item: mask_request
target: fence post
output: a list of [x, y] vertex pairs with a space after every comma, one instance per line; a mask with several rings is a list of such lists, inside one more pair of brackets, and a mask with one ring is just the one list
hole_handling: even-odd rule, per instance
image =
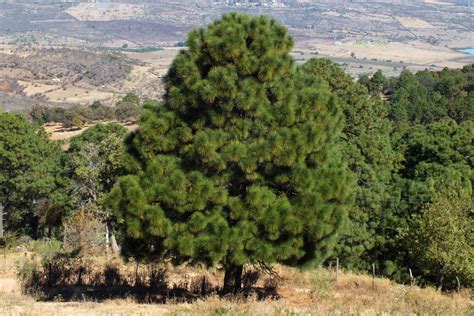
[[0, 202], [0, 238], [3, 238], [4, 236], [3, 219], [3, 209], [4, 209], [2, 204]]
[[411, 268], [409, 268], [409, 272], [410, 276], [411, 286], [415, 285], [414, 284], [414, 279]]
[[373, 262], [372, 267], [372, 272], [373, 280], [372, 284], [374, 290], [375, 288], [375, 265]]
[[0, 246], [3, 247], [3, 271], [6, 272], [6, 252], [7, 244], [5, 239], [4, 241], [4, 235], [3, 216], [4, 215], [3, 212], [4, 208], [2, 204], [0, 202], [0, 239], [2, 239], [1, 242]]

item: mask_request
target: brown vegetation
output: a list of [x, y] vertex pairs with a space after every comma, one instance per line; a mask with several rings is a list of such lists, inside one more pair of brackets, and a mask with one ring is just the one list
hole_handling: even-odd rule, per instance
[[[21, 289], [15, 277], [15, 266], [27, 257], [32, 257], [32, 253], [16, 252], [1, 258], [0, 279], [0, 314], [15, 315], [62, 315], [66, 314], [89, 315], [145, 315], [166, 314], [177, 315], [200, 314], [211, 315], [242, 314], [269, 315], [330, 314], [362, 314], [366, 315], [387, 314], [405, 315], [414, 313], [419, 314], [467, 315], [474, 313], [474, 305], [468, 290], [464, 290], [459, 293], [442, 294], [431, 288], [424, 289], [414, 286], [398, 285], [388, 280], [350, 273], [340, 273], [337, 281], [334, 271], [325, 269], [306, 271], [280, 266], [274, 269], [282, 278], [275, 290], [275, 296], [261, 296], [259, 291], [274, 286], [270, 276], [263, 275], [246, 295], [230, 298], [220, 296], [216, 290], [222, 277], [221, 272], [216, 269], [210, 269], [167, 266], [166, 278], [158, 279], [156, 291], [149, 291], [144, 285], [153, 276], [149, 266], [141, 265], [137, 267], [135, 263], [123, 264], [119, 259], [92, 258], [86, 259], [91, 274], [100, 273], [99, 292], [98, 287], [74, 284], [57, 288], [44, 297], [50, 302], [39, 301], [33, 296], [21, 294]], [[206, 284], [206, 292], [202, 293], [203, 279]], [[88, 282], [87, 278], [83, 276], [83, 283]], [[162, 278], [163, 274], [155, 273]]]

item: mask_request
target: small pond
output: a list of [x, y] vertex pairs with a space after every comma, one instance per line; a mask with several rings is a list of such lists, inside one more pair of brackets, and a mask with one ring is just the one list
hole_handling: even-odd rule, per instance
[[464, 53], [470, 54], [474, 55], [474, 47], [470, 48], [467, 48], [458, 50]]

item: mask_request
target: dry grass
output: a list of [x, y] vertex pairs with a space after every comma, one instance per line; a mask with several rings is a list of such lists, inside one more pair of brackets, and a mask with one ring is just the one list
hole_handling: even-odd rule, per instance
[[418, 29], [416, 28], [429, 29], [434, 29], [433, 25], [426, 21], [420, 19], [407, 17], [395, 17], [396, 20], [402, 25], [407, 28], [411, 28]]
[[[428, 315], [474, 315], [474, 307], [470, 291], [466, 290], [455, 294], [442, 294], [431, 288], [424, 289], [396, 284], [386, 279], [379, 278], [373, 279], [369, 276], [350, 273], [340, 273], [336, 282], [334, 271], [324, 269], [309, 271], [303, 271], [277, 265], [276, 270], [283, 279], [277, 289], [278, 299], [258, 299], [256, 294], [246, 298], [241, 297], [223, 298], [215, 294], [209, 297], [200, 299], [192, 303], [183, 303], [178, 299], [169, 299], [166, 304], [139, 304], [130, 297], [95, 302], [90, 300], [63, 301], [60, 295], [53, 302], [42, 302], [21, 294], [20, 287], [14, 277], [14, 266], [16, 261], [21, 260], [24, 254], [8, 254], [5, 264], [6, 269], [0, 268], [0, 315], [152, 315], [319, 315], [352, 314], [369, 315], [409, 315], [413, 314]], [[217, 285], [222, 281], [222, 273], [216, 269], [176, 267], [169, 270], [168, 281], [170, 285], [187, 282], [192, 278], [205, 275], [210, 282]], [[134, 270], [134, 264], [122, 266], [120, 261], [115, 261], [123, 269]], [[261, 287], [267, 282], [268, 277], [262, 277], [256, 287]], [[103, 263], [103, 259], [94, 261], [97, 266]], [[3, 255], [0, 263], [3, 268]]]

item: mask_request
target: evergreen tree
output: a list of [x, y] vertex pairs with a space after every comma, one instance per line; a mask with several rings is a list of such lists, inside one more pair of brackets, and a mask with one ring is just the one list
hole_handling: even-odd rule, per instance
[[[345, 118], [342, 141], [344, 154], [344, 159], [357, 178], [356, 195], [356, 203], [349, 213], [348, 227], [337, 246], [337, 250], [334, 255], [340, 258], [343, 265], [352, 269], [367, 270], [375, 261], [382, 269], [385, 265], [381, 251], [391, 240], [391, 236], [387, 235], [387, 226], [391, 225], [396, 221], [389, 207], [391, 199], [391, 183], [392, 173], [396, 170], [400, 157], [392, 147], [390, 138], [391, 128], [384, 105], [378, 96], [370, 97], [366, 89], [361, 84], [357, 83], [337, 64], [327, 59], [311, 59], [303, 65], [303, 70], [307, 73], [321, 78], [327, 82], [334, 93], [339, 99]], [[376, 73], [374, 81], [378, 81], [377, 88], [383, 84], [381, 71]]]
[[221, 265], [225, 270], [224, 290], [228, 292], [240, 289], [243, 264], [262, 261], [268, 263], [280, 262], [293, 265], [315, 266], [331, 254], [339, 232], [347, 218], [347, 209], [352, 201], [352, 177], [342, 160], [339, 142], [343, 120], [338, 104], [322, 81], [297, 70], [290, 55], [293, 42], [285, 27], [265, 16], [255, 17], [233, 13], [226, 15], [206, 28], [192, 31], [187, 38], [189, 47], [176, 57], [165, 80], [166, 94], [162, 106], [149, 106], [141, 117], [139, 130], [129, 139], [129, 166], [131, 174], [122, 178], [112, 192], [110, 200], [126, 237], [123, 244], [125, 255], [148, 260], [167, 257], [178, 263], [203, 263], [207, 265]]
[[429, 92], [417, 79], [415, 75], [408, 71], [404, 71], [398, 79], [396, 89], [392, 96], [390, 103], [390, 115], [393, 121], [398, 125], [397, 128], [402, 129], [408, 126], [419, 124], [427, 124], [436, 121], [445, 117], [447, 112], [445, 107], [431, 98]]
[[37, 213], [39, 201], [46, 198], [52, 200], [56, 195], [56, 189], [61, 186], [63, 173], [61, 166], [62, 151], [57, 144], [49, 140], [44, 130], [28, 122], [23, 116], [7, 113], [0, 113], [0, 203], [4, 206], [6, 229], [16, 232], [31, 235], [35, 237], [39, 234], [39, 218]]
[[397, 130], [403, 133], [407, 127], [419, 124], [427, 124], [450, 117], [460, 123], [474, 118], [474, 69], [472, 65], [468, 65], [461, 69], [450, 69], [446, 68], [439, 72], [434, 72], [426, 70], [413, 74], [408, 71], [403, 71], [398, 78], [393, 78], [385, 83], [385, 87], [389, 92], [391, 96], [390, 104], [390, 116], [396, 125]]
[[[413, 247], [411, 235], [406, 232], [416, 232], [419, 226], [411, 221], [412, 217], [416, 217], [423, 213], [423, 207], [428, 203], [435, 202], [436, 192], [445, 192], [453, 188], [471, 193], [474, 181], [474, 122], [468, 121], [458, 124], [450, 118], [426, 125], [420, 125], [410, 128], [399, 142], [398, 147], [404, 158], [401, 168], [395, 176], [394, 195], [398, 195], [399, 199], [392, 208], [395, 215], [399, 219], [397, 225], [393, 230], [392, 243], [385, 251], [386, 258], [401, 267], [393, 277], [400, 281], [407, 280], [408, 268], [414, 269]], [[417, 269], [429, 269], [429, 267], [418, 265]], [[429, 273], [420, 272], [421, 275], [429, 276]]]

